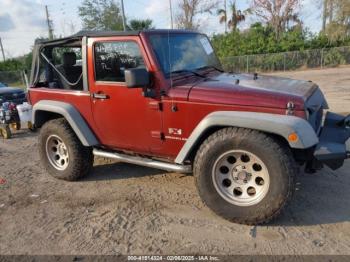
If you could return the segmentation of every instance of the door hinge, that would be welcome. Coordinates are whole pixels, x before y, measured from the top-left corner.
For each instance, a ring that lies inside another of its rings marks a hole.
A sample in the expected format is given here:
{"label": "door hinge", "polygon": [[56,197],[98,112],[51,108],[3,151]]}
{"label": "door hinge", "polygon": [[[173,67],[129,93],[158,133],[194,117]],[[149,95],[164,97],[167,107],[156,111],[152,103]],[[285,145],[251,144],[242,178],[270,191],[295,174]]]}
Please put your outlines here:
{"label": "door hinge", "polygon": [[151,135],[153,139],[154,138],[164,140],[165,138],[165,136],[163,132],[159,131],[151,131]]}
{"label": "door hinge", "polygon": [[149,107],[154,110],[161,111],[163,110],[163,107],[161,102],[157,101],[150,101],[149,103]]}

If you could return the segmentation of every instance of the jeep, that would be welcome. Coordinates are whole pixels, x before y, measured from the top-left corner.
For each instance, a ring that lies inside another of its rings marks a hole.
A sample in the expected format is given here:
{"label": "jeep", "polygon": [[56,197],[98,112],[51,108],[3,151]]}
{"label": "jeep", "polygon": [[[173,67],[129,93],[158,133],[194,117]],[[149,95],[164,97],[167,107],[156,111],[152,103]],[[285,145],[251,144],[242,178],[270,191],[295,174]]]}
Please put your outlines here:
{"label": "jeep", "polygon": [[70,37],[48,41],[36,41],[34,48],[30,85],[28,96],[33,108],[33,123],[40,129],[39,150],[42,163],[49,174],[56,178],[72,181],[87,175],[92,168],[94,155],[172,172],[193,173],[198,193],[205,204],[218,215],[233,222],[252,225],[265,223],[278,216],[292,195],[295,188],[295,177],[302,166],[310,173],[327,166],[335,170],[341,167],[350,156],[346,143],[350,135],[350,118],[326,111],[328,106],[323,94],[317,85],[310,81],[303,81],[252,74],[240,74],[224,71],[207,36],[198,32],[183,30],[148,30],[122,32],[82,31]]}

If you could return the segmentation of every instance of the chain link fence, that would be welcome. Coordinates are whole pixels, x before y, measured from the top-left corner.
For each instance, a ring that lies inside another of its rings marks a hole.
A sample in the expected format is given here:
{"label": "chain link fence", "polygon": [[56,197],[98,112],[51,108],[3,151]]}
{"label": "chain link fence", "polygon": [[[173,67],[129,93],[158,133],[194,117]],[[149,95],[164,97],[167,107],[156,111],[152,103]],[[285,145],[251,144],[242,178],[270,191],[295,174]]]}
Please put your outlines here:
{"label": "chain link fence", "polygon": [[19,70],[17,71],[0,71],[0,83],[2,83],[12,87],[17,87],[24,88],[27,86],[27,82],[29,78],[29,72],[21,71],[23,70]]}
{"label": "chain link fence", "polygon": [[[341,47],[324,49],[317,49],[269,54],[249,55],[229,57],[222,59],[222,63],[225,71],[234,72],[246,72],[250,73],[257,72],[287,71],[294,70],[301,70],[317,68],[323,68],[336,67],[342,65],[350,65],[350,46]],[[26,82],[29,77],[30,72],[20,71],[0,71],[0,82],[8,85],[9,86],[26,88]]]}
{"label": "chain link fence", "polygon": [[255,55],[249,55],[229,57],[222,59],[223,66],[226,71],[237,72],[245,72],[249,73],[258,72],[286,71],[293,70],[300,70],[318,68],[322,68],[337,67],[337,66],[350,64],[350,46],[344,46],[346,47],[341,47],[325,49],[315,49],[302,51],[298,51],[278,53]]}

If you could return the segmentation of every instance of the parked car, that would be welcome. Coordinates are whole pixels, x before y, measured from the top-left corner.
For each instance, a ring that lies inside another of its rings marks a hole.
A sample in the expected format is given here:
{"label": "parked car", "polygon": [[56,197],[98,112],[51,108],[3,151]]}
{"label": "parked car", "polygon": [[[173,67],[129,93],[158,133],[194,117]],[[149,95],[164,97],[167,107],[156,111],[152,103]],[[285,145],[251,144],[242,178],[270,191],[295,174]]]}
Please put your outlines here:
{"label": "parked car", "polygon": [[24,90],[20,88],[10,87],[8,87],[8,85],[0,82],[0,105],[5,102],[12,102],[16,104],[21,104],[27,101],[26,96],[26,94]]}
{"label": "parked car", "polygon": [[[344,143],[350,136],[350,116],[346,117],[325,111],[328,107],[327,102],[318,86],[311,82],[251,74],[235,74],[223,72],[219,61],[207,37],[197,32],[176,30],[152,30],[137,32],[82,32],[67,38],[50,41],[36,42],[33,53],[33,64],[29,96],[33,109],[34,126],[40,128],[39,149],[41,160],[49,174],[60,179],[75,180],[87,175],[93,164],[93,155],[116,159],[120,161],[176,172],[193,173],[199,194],[207,206],[220,216],[237,223],[256,224],[267,222],[279,214],[294,191],[294,182],[300,166],[306,166],[306,171],[314,172],[326,165],[333,169],[340,168],[350,154]],[[82,65],[77,65],[76,60],[81,57]],[[59,53],[63,54],[61,58],[56,58]]]}

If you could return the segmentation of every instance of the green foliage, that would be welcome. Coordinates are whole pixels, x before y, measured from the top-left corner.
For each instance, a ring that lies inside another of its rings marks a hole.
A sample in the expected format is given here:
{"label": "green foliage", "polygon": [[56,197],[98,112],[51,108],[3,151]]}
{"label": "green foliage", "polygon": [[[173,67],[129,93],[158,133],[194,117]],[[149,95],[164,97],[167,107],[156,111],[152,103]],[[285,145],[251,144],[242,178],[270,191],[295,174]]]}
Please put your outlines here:
{"label": "green foliage", "polygon": [[0,65],[0,71],[14,71],[19,70],[23,68],[23,65],[21,61],[17,59],[10,59],[3,62],[1,62]]}
{"label": "green foliage", "polygon": [[32,57],[32,52],[29,53],[29,54],[19,57],[11,59],[9,59],[4,62],[0,62],[0,71],[12,71],[25,70],[29,70],[31,69]]}
{"label": "green foliage", "polygon": [[345,64],[346,62],[345,58],[342,53],[338,50],[334,49],[332,49],[330,50],[324,54],[324,65],[330,67],[335,67],[339,65]]}
{"label": "green foliage", "polygon": [[121,11],[118,5],[112,0],[84,0],[78,10],[79,15],[82,19],[84,28],[90,30],[114,30],[118,31],[123,30],[123,24],[122,20]]}
{"label": "green foliage", "polygon": [[[350,64],[350,48],[345,48],[344,50],[338,49],[326,49],[329,48],[350,45],[350,37],[346,38],[342,40],[332,41],[326,35],[322,33],[314,35],[298,26],[295,27],[283,33],[278,41],[276,40],[274,30],[270,27],[257,23],[252,25],[250,29],[241,32],[235,31],[227,34],[213,35],[212,42],[217,54],[221,60],[225,69],[235,71],[263,71],[286,70],[292,70],[302,68],[313,68],[323,66],[336,66],[342,64]],[[245,55],[254,55],[248,57]]]}
{"label": "green foliage", "polygon": [[214,35],[212,39],[213,46],[216,50],[217,54],[220,58],[231,56],[235,56],[257,54],[274,53],[292,51],[300,51],[310,49],[314,49],[327,48],[348,45],[350,44],[350,38],[333,42],[328,39],[327,36],[321,33],[317,35],[313,35],[306,30],[303,30],[299,25],[283,33],[280,39],[277,42],[273,29],[268,26],[263,26],[260,22],[252,25],[250,29],[241,32],[236,30],[227,34]]}
{"label": "green foliage", "polygon": [[129,21],[128,28],[131,30],[136,30],[134,31],[143,30],[152,29],[156,28],[152,25],[153,23],[154,22],[150,19],[144,19],[146,20],[138,19],[133,19]]}

